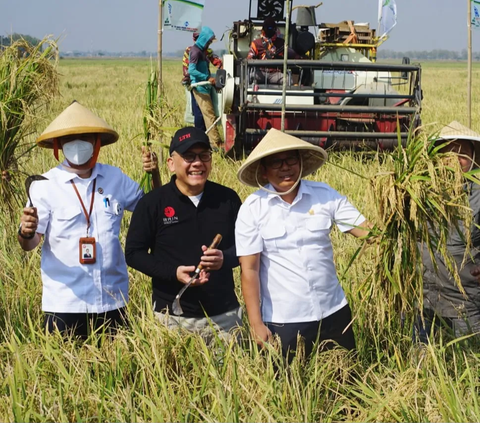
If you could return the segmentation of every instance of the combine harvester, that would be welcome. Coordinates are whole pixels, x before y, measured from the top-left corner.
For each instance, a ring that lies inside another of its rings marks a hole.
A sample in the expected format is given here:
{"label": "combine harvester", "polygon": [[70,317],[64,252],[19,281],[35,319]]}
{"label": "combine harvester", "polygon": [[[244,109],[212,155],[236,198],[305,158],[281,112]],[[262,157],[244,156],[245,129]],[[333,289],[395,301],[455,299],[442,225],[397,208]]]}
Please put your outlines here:
{"label": "combine harvester", "polygon": [[[249,16],[247,20],[234,22],[228,39],[229,53],[223,56],[224,70],[220,79],[224,88],[216,101],[223,128],[226,151],[237,156],[249,153],[270,128],[281,129],[282,113],[284,113],[284,131],[288,133],[325,148],[368,148],[378,150],[392,149],[398,142],[398,133],[406,141],[409,130],[420,125],[421,99],[421,66],[410,64],[406,57],[401,65],[376,63],[377,48],[386,38],[379,39],[368,24],[356,24],[352,21],[346,21],[335,24],[328,23],[316,24],[315,6],[299,6],[291,8],[296,14],[296,22],[291,22],[288,31],[288,45],[303,59],[299,60],[287,60],[287,80],[285,93],[282,85],[255,82],[253,76],[257,67],[265,69],[267,60],[246,60],[251,42],[260,36],[264,19],[270,17],[275,18],[281,38],[286,32],[286,20],[285,0],[250,0]],[[283,72],[284,59],[268,59],[268,70]]]}

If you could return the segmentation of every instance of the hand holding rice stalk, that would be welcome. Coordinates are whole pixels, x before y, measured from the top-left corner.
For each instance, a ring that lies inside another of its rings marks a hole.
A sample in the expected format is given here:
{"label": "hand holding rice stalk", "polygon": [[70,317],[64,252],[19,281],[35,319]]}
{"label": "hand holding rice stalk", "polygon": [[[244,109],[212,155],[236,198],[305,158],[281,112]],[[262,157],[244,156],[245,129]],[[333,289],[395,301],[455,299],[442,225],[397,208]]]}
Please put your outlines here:
{"label": "hand holding rice stalk", "polygon": [[371,184],[376,202],[377,222],[381,222],[380,235],[376,248],[374,268],[371,280],[370,292],[374,295],[381,294],[380,301],[387,300],[386,309],[407,313],[412,312],[415,307],[423,308],[423,276],[422,249],[426,248],[433,262],[436,263],[435,254],[441,258],[459,288],[463,292],[457,266],[447,248],[447,241],[452,230],[456,229],[465,241],[466,248],[464,260],[468,257],[471,241],[470,233],[472,221],[472,214],[466,189],[466,177],[478,183],[475,175],[478,170],[463,174],[456,154],[439,152],[446,143],[436,142],[438,136],[410,135],[406,148],[399,146],[391,155],[387,156],[386,164],[391,170],[372,177]]}
{"label": "hand holding rice stalk", "polygon": [[19,176],[19,160],[27,154],[35,145],[22,142],[34,131],[35,118],[39,109],[47,104],[58,92],[58,75],[57,71],[58,49],[55,41],[46,37],[36,46],[30,45],[26,40],[20,39],[0,51],[0,171],[3,175],[0,179],[0,196],[2,205],[7,211],[12,212],[20,205],[23,193],[20,183],[24,181]]}
{"label": "hand holding rice stalk", "polygon": [[[160,147],[158,160],[159,162],[159,170],[162,170],[163,160],[163,148],[168,149],[169,144],[162,141],[163,137],[171,132],[170,136],[183,125],[177,112],[179,107],[174,98],[171,104],[169,100],[158,92],[159,85],[158,76],[158,72],[152,65],[146,87],[145,96],[145,104],[143,120],[144,143],[144,147],[150,150],[152,143],[158,143]],[[142,178],[140,185],[146,192],[150,191],[152,186],[161,186],[161,181],[159,173],[150,174],[146,172]]]}

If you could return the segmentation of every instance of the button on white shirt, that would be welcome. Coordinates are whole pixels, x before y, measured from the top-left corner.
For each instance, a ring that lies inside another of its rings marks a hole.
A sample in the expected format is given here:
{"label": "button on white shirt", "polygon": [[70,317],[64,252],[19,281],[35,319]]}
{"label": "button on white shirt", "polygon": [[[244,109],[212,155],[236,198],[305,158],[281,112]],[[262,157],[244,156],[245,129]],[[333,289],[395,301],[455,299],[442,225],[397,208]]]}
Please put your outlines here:
{"label": "button on white shirt", "polygon": [[[124,210],[132,211],[143,194],[138,185],[118,168],[97,163],[90,178],[83,179],[59,166],[44,174],[48,179],[32,183],[30,192],[33,204],[37,209],[39,221],[37,232],[44,235],[41,262],[41,273],[43,285],[42,309],[49,312],[100,313],[123,307],[128,300],[128,274],[124,256],[119,239],[120,226]],[[79,264],[79,238],[86,237],[87,221],[79,200],[70,181],[74,181],[85,207],[89,212],[94,179],[96,179],[96,189],[89,233],[96,241],[96,264]]]}
{"label": "button on white shirt", "polygon": [[[333,251],[329,234],[334,223],[344,233],[363,223],[365,219],[354,206],[350,204],[346,198],[324,183],[302,180],[298,193],[292,204],[283,201],[280,196],[260,190],[249,196],[241,207],[237,219],[235,232],[237,256],[245,256],[261,253],[260,273],[261,305],[262,317],[265,322],[288,323],[318,321],[336,312],[347,304],[346,298],[337,278],[333,257]],[[268,189],[273,190],[272,185],[267,185]]]}

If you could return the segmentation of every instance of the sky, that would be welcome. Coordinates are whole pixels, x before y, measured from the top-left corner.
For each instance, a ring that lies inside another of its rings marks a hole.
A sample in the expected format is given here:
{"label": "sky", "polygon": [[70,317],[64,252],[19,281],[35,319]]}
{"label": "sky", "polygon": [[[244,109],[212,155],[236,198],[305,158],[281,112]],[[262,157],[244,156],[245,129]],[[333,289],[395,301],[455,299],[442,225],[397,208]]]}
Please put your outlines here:
{"label": "sky", "polygon": [[[60,38],[60,51],[90,51],[99,50],[113,52],[146,51],[153,52],[157,51],[158,17],[158,0],[0,0],[0,34],[5,36],[13,32],[25,34],[40,38],[49,34]],[[398,21],[389,38],[380,48],[399,51],[444,49],[451,50],[461,50],[467,47],[467,0],[396,0]],[[378,27],[378,0],[323,0],[323,5],[316,9],[317,22],[334,23],[351,19],[357,23],[369,22],[372,28]],[[211,47],[218,49],[226,48],[226,37],[220,42],[221,35],[229,29],[234,21],[248,19],[249,0],[205,0],[202,24],[213,28],[219,41]],[[191,33],[165,30],[163,34],[163,53],[176,52],[191,44]],[[480,30],[473,30],[473,50],[480,51]],[[320,0],[294,0],[292,5],[317,5]]]}

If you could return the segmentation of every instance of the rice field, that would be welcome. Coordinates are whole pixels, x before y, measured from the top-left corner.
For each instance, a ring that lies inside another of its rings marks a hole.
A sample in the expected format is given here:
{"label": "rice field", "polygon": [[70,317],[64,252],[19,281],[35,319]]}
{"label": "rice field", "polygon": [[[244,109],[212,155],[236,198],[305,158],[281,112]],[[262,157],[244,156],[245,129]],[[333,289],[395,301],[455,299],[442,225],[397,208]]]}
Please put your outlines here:
{"label": "rice field", "polygon": [[[480,421],[480,346],[470,339],[455,341],[444,336],[422,350],[411,342],[412,320],[404,320],[379,296],[367,289],[367,281],[373,269],[374,251],[368,250],[350,265],[351,259],[362,242],[334,231],[332,237],[338,274],[354,313],[353,325],[357,341],[357,353],[351,356],[340,350],[317,355],[307,364],[295,360],[290,368],[284,367],[273,345],[261,354],[252,344],[245,329],[243,345],[217,343],[209,347],[197,336],[170,332],[155,322],[150,305],[150,279],[130,268],[129,328],[110,339],[99,334],[82,345],[44,334],[42,330],[40,260],[40,250],[23,253],[16,240],[21,205],[17,216],[0,215],[0,421],[80,421],[226,422],[403,421],[453,422]],[[75,99],[101,116],[120,133],[120,141],[101,150],[99,160],[119,167],[138,182],[142,179],[141,160],[145,90],[151,65],[148,60],[65,60],[59,62],[61,96],[54,100],[39,118],[38,134],[62,110]],[[424,108],[422,118],[424,124],[444,125],[455,119],[467,125],[466,96],[467,65],[452,63],[428,63],[423,65]],[[332,153],[327,164],[314,175],[314,179],[324,181],[345,195],[372,221],[376,220],[375,195],[368,178],[385,170],[386,160],[373,154]],[[162,124],[164,138],[154,143],[153,148],[159,151],[176,129],[183,125],[184,92],[181,83],[181,61],[164,62],[165,112]],[[215,156],[211,179],[235,189],[243,200],[252,190],[237,182],[236,171],[241,163]],[[41,173],[56,165],[52,152],[35,149],[19,163],[30,174]],[[472,129],[480,132],[480,104],[474,100],[480,96],[480,64],[474,67]],[[130,217],[126,214],[120,238],[124,243]],[[163,166],[161,176],[165,183],[171,177]],[[386,316],[390,316],[392,324],[386,325]],[[239,273],[237,268],[236,279],[239,288]]]}

